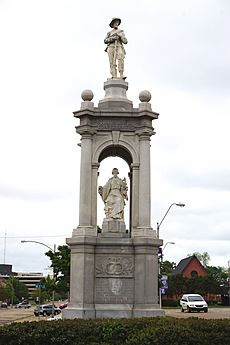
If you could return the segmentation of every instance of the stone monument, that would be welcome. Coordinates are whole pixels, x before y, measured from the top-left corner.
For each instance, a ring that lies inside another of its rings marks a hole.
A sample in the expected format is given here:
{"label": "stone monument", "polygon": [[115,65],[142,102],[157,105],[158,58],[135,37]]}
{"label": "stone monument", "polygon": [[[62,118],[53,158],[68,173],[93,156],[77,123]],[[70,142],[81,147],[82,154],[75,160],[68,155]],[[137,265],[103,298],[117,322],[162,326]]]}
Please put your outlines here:
{"label": "stone monument", "polygon": [[[162,245],[162,240],[158,238],[155,230],[151,227],[150,140],[154,132],[152,121],[158,118],[158,113],[152,111],[150,102],[151,96],[150,91],[143,91],[139,93],[140,105],[135,109],[132,102],[127,97],[128,84],[124,79],[124,58],[123,43],[128,43],[123,32],[117,28],[122,21],[118,18],[114,18],[109,25],[113,28],[107,35],[105,40],[109,57],[111,77],[104,84],[105,95],[96,107],[92,101],[94,96],[92,90],[84,90],[81,95],[83,100],[79,111],[74,112],[74,116],[80,120],[80,124],[76,128],[77,133],[81,135],[80,197],[79,206],[79,225],[72,231],[72,236],[66,240],[71,250],[71,266],[70,301],[67,308],[63,310],[63,319],[69,319],[80,318],[85,319],[131,317],[158,316],[164,315],[164,311],[160,309],[158,297],[158,247]],[[112,156],[116,156],[125,160],[129,168],[130,196],[128,201],[126,180],[118,177],[119,172],[117,168],[112,169],[112,176],[104,186],[98,186],[98,170],[101,162],[106,158]],[[98,191],[104,203],[105,217],[103,221],[101,234],[97,230],[97,199]],[[130,225],[127,231],[124,218],[124,208],[126,202],[130,202]],[[117,78],[117,63],[120,76]]]}

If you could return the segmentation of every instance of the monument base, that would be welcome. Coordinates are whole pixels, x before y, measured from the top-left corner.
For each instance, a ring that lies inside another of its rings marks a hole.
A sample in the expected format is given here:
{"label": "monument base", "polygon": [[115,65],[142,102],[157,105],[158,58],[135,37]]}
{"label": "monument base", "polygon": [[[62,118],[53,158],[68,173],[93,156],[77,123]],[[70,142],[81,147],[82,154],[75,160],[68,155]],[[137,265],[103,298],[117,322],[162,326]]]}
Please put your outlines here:
{"label": "monument base", "polygon": [[70,302],[67,308],[63,310],[63,319],[69,319],[124,318],[164,316],[164,311],[160,309],[158,298],[158,247],[162,244],[162,240],[156,239],[151,237],[147,238],[136,237],[130,239],[129,234],[121,232],[113,233],[109,231],[96,236],[77,236],[67,239],[67,243],[70,247],[71,251],[71,271],[70,294]]}
{"label": "monument base", "polygon": [[131,318],[152,317],[165,316],[164,310],[160,309],[158,305],[151,306],[147,305],[147,307],[129,304],[96,304],[95,307],[78,307],[68,306],[68,308],[63,309],[62,313],[63,319],[93,319],[110,318],[114,319],[123,318]]}

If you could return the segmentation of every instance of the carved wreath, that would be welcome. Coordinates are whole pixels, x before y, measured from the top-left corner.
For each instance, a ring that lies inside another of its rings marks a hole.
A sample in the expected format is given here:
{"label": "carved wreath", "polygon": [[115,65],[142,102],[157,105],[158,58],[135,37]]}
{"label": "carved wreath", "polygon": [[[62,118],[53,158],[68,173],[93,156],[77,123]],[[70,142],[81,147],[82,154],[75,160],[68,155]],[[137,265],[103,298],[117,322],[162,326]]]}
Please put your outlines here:
{"label": "carved wreath", "polygon": [[117,256],[110,257],[106,257],[102,256],[97,258],[96,267],[96,276],[132,276],[133,274],[134,267],[133,266],[133,259],[131,256],[127,257],[115,257]]}

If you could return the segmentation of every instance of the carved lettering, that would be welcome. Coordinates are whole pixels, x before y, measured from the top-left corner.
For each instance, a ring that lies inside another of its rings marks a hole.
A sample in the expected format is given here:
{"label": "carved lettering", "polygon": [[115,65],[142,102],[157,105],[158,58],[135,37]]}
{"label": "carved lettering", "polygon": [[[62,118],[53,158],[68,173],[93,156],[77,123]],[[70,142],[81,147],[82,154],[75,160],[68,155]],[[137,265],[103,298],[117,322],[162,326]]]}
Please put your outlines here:
{"label": "carved lettering", "polygon": [[107,119],[103,119],[95,118],[97,119],[92,119],[92,123],[91,124],[96,127],[97,127],[98,130],[105,130],[118,131],[122,130],[129,131],[135,131],[138,127],[139,129],[139,122],[133,119],[125,119],[115,118]]}

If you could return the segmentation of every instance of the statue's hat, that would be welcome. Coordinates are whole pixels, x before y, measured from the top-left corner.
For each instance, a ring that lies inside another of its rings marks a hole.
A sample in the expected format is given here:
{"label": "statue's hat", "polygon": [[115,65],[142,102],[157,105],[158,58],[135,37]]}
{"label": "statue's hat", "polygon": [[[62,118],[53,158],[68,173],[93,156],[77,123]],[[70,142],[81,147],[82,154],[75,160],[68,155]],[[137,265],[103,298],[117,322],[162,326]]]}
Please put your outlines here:
{"label": "statue's hat", "polygon": [[121,22],[121,19],[119,18],[112,18],[112,20],[109,25],[112,29],[113,25],[113,24],[115,20],[119,21],[119,26]]}

